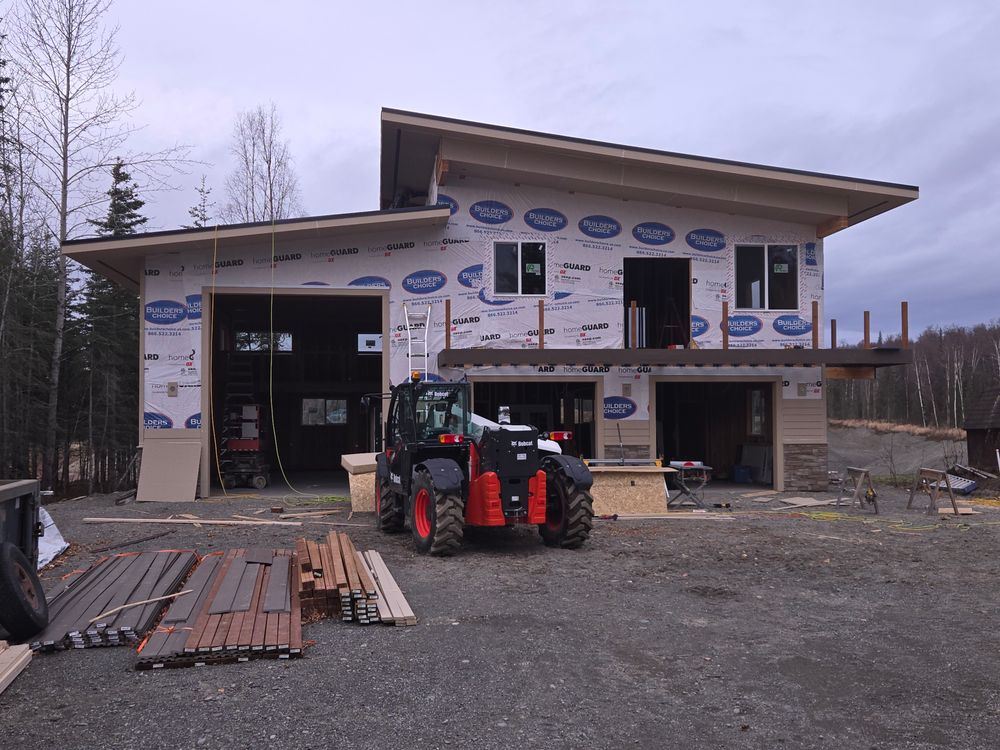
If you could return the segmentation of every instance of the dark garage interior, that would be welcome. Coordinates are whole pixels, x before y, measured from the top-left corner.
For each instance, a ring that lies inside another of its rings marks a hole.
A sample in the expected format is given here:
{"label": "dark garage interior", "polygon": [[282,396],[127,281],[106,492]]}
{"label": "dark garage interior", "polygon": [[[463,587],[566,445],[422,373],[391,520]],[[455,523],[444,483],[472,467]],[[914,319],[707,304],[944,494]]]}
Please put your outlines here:
{"label": "dark garage interior", "polygon": [[671,382],[656,383],[657,454],[668,460],[699,460],[714,468],[713,478],[757,483],[769,485],[773,483],[773,384],[768,382]]}
{"label": "dark garage interior", "polygon": [[[380,297],[319,295],[274,295],[272,327],[269,295],[218,295],[214,301],[213,328],[212,410],[219,463],[213,473],[218,481],[218,467],[228,460],[257,461],[269,470],[271,483],[282,482],[275,449],[275,434],[282,464],[291,481],[326,480],[341,473],[340,455],[367,450],[367,419],[361,410],[362,395],[382,389],[382,354],[375,352],[359,353],[359,335],[369,334],[371,340],[382,333]],[[268,350],[273,342],[273,359]],[[270,406],[273,396],[273,423]]]}
{"label": "dark garage interior", "polygon": [[568,430],[573,432],[573,442],[561,444],[565,453],[585,457],[594,457],[594,415],[595,383],[583,381],[557,381],[547,379],[543,381],[511,382],[487,382],[475,381],[474,386],[474,412],[496,422],[500,406],[510,406],[511,424],[527,424],[536,427],[541,431]]}

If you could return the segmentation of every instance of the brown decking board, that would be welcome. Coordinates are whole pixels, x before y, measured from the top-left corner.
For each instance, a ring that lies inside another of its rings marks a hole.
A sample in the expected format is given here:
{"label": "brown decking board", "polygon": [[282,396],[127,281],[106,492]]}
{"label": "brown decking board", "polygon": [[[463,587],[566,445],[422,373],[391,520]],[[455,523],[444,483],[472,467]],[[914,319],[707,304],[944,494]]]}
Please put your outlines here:
{"label": "brown decking board", "polygon": [[262,564],[252,563],[247,563],[244,572],[232,601],[231,610],[235,612],[242,612],[249,609]]}
{"label": "brown decking board", "polygon": [[271,574],[264,598],[263,611],[268,613],[275,612],[286,612],[290,610],[289,582],[290,576],[290,557],[284,555],[275,557],[270,569]]}
{"label": "brown decking board", "polygon": [[[134,601],[140,601],[154,597],[153,591],[158,582],[163,575],[170,557],[169,553],[159,552],[154,558],[145,575],[134,591]],[[127,630],[134,631],[142,621],[143,607],[133,607],[121,612],[114,620],[114,627],[119,631]]]}
{"label": "brown decking board", "polygon": [[274,549],[256,548],[247,548],[244,558],[248,564],[252,563],[266,565],[271,565],[275,554]]}
{"label": "brown decking board", "polygon": [[[200,611],[184,649],[185,652],[191,653],[196,652],[209,621],[210,615],[206,607]],[[225,556],[213,580],[208,597],[209,602],[213,601],[232,562],[239,550],[230,550]]]}
{"label": "brown decking board", "polygon": [[231,611],[234,598],[246,568],[246,563],[242,556],[243,550],[238,550],[237,556],[230,565],[209,609],[209,614],[220,614]]}

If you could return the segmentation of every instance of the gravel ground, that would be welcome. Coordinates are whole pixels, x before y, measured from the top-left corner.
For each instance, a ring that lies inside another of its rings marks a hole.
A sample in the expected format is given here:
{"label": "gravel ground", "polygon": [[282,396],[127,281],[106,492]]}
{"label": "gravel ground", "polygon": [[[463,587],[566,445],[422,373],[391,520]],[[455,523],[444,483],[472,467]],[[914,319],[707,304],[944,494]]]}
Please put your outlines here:
{"label": "gravel ground", "polygon": [[[330,747],[587,748],[996,748],[1000,731],[1000,637],[997,629],[999,509],[981,506],[982,515],[941,519],[903,510],[904,495],[887,490],[881,493],[882,517],[854,510],[838,516],[760,512],[769,505],[737,497],[733,520],[599,521],[588,546],[576,552],[546,549],[530,530],[470,531],[461,555],[446,560],[415,556],[406,537],[384,537],[370,527],[348,529],[359,547],[379,548],[421,620],[415,628],[364,627],[326,621],[306,626],[305,637],[314,642],[302,659],[144,672],[133,671],[134,653],[126,647],[39,655],[0,699],[0,748],[325,748]],[[50,505],[50,511],[75,550],[45,575],[47,584],[97,558],[87,550],[153,533],[164,527],[81,524],[87,515],[161,516],[185,510],[216,519],[261,508],[261,501],[208,502],[182,508],[153,505],[113,507],[105,498]],[[330,528],[312,524],[301,527],[179,528],[170,536],[124,549],[191,548],[206,551],[241,546],[290,546],[297,535],[319,536]]]}

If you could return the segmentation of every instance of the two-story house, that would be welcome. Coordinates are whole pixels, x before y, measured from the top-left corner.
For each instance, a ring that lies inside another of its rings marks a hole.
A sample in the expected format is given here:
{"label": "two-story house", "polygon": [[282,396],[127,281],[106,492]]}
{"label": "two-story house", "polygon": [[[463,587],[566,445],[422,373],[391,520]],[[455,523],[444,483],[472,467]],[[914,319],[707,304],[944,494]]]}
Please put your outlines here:
{"label": "two-story house", "polygon": [[[428,377],[471,380],[475,411],[494,419],[500,406],[510,406],[512,421],[575,431],[574,450],[585,457],[698,459],[714,466],[720,479],[750,472],[756,481],[782,489],[819,489],[827,483],[825,382],[828,377],[873,377],[877,367],[909,363],[908,350],[826,348],[823,333],[824,237],[918,198],[917,187],[616,145],[393,110],[383,110],[379,211],[68,242],[64,254],[138,292],[142,306],[142,440],[196,441],[201,447],[201,492],[208,493],[226,403],[239,393],[262,405],[265,442],[289,472],[337,469],[341,454],[368,450],[376,413],[362,411],[361,397],[410,376],[412,341],[426,340]],[[415,317],[429,312],[425,338],[418,323],[408,326],[403,306]]]}

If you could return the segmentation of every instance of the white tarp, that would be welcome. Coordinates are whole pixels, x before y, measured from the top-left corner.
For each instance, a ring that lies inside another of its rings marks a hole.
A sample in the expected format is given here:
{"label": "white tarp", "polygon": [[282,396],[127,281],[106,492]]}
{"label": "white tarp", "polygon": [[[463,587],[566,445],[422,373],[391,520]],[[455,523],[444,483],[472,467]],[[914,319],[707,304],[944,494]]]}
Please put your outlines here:
{"label": "white tarp", "polygon": [[39,551],[37,568],[41,569],[69,547],[48,511],[43,506],[39,511],[39,520],[44,528],[44,535],[38,539],[38,547]]}
{"label": "white tarp", "polygon": [[[623,259],[627,257],[675,257],[692,259],[692,335],[700,348],[721,348],[721,302],[731,299],[735,279],[734,246],[741,243],[779,243],[798,245],[799,311],[732,313],[729,323],[731,348],[775,348],[811,344],[811,304],[822,300],[823,250],[813,227],[653,204],[468,179],[436,189],[439,202],[450,205],[453,215],[444,231],[359,235],[326,242],[277,240],[273,262],[270,249],[252,251],[220,250],[213,267],[211,252],[199,251],[147,258],[144,300],[145,332],[145,427],[150,428],[198,428],[201,423],[201,298],[203,287],[220,286],[270,287],[385,288],[390,289],[390,379],[397,383],[408,375],[402,303],[431,309],[429,348],[432,355],[444,347],[444,300],[451,298],[452,347],[533,348],[538,344],[538,298],[499,297],[493,293],[493,243],[501,239],[546,242],[545,342],[548,348],[621,348],[624,338]],[[649,390],[644,372],[608,373],[609,377],[637,381],[636,392]],[[642,407],[621,418],[646,418]],[[171,382],[177,383],[177,396],[166,395]],[[622,392],[606,388],[606,396]]]}

